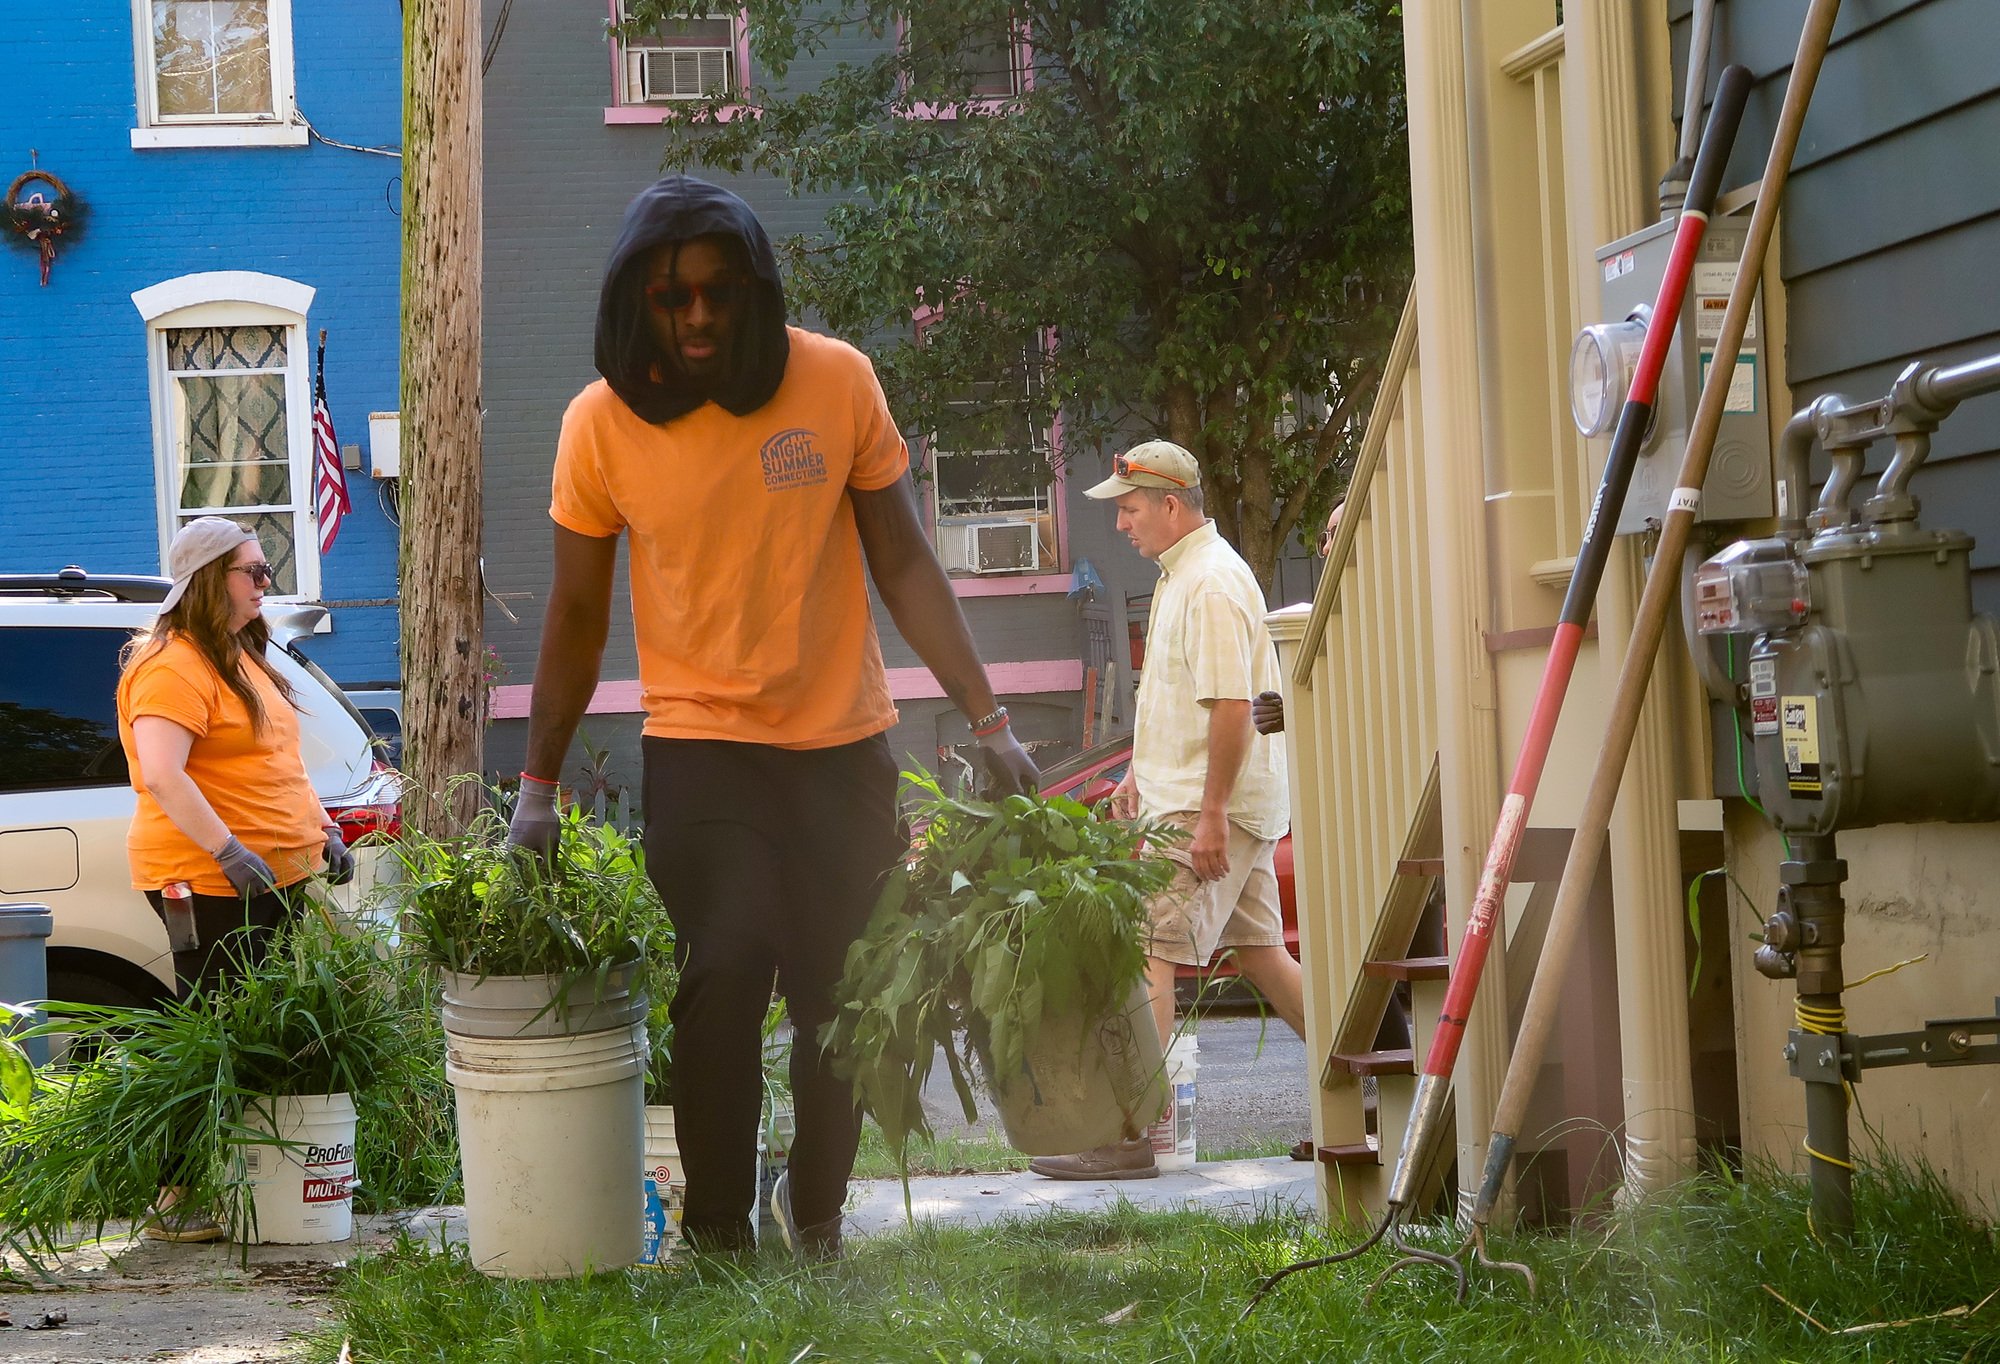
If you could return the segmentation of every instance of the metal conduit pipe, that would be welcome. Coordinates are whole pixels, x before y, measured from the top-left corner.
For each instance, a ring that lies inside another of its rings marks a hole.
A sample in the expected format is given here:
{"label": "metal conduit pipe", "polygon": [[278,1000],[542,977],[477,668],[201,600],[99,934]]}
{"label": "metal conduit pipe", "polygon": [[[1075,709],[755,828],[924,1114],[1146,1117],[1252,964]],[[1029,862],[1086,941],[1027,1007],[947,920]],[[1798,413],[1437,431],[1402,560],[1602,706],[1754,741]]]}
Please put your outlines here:
{"label": "metal conduit pipe", "polygon": [[1914,474],[1928,458],[1931,442],[1928,432],[1902,432],[1895,437],[1893,458],[1878,482],[1876,494],[1864,504],[1864,511],[1870,522],[1913,520],[1917,513],[1916,501],[1908,492],[1908,486]]}
{"label": "metal conduit pipe", "polygon": [[2000,353],[1949,367],[1924,367],[1909,377],[1909,386],[1915,398],[1927,407],[1938,410],[1940,418],[1965,399],[2000,389]]}

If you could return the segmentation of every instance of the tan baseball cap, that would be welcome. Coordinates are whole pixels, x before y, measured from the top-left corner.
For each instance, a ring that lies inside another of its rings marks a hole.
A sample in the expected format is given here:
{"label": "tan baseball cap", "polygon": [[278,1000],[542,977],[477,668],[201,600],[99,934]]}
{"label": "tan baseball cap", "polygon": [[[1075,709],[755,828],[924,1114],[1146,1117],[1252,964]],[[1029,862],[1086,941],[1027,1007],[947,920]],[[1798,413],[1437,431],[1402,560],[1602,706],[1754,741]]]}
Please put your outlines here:
{"label": "tan baseball cap", "polygon": [[1200,469],[1193,455],[1181,446],[1166,440],[1151,440],[1140,444],[1113,458],[1113,476],[1087,489],[1086,496],[1095,499],[1111,499],[1141,488],[1176,490],[1194,488],[1200,486]]}
{"label": "tan baseball cap", "polygon": [[220,517],[206,516],[193,519],[184,524],[174,537],[168,550],[167,567],[173,582],[160,607],[161,613],[172,609],[184,594],[194,574],[201,568],[257,537],[239,523]]}

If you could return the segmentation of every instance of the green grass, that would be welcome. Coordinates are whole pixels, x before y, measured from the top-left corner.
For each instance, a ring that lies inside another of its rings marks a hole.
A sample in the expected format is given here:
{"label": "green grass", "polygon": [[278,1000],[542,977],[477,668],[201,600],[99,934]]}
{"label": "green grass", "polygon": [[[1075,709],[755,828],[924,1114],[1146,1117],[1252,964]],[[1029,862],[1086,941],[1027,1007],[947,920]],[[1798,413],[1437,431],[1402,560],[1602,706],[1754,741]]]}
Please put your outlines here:
{"label": "green grass", "polygon": [[[913,1136],[908,1143],[909,1175],[920,1176],[1002,1172],[1026,1169],[1029,1158],[1010,1147],[1001,1136],[981,1133],[968,1136],[942,1134],[928,1141]],[[852,1177],[859,1179],[898,1179],[900,1172],[885,1136],[871,1118],[865,1121]]]}
{"label": "green grass", "polygon": [[[1476,1274],[1469,1303],[1453,1303],[1449,1278],[1434,1270],[1399,1274],[1367,1305],[1366,1286],[1389,1257],[1374,1251],[1357,1263],[1293,1276],[1247,1321],[1237,1320],[1259,1275],[1330,1246],[1322,1232],[1291,1218],[1232,1224],[1189,1212],[1057,1215],[980,1230],[930,1229],[854,1242],[842,1263],[800,1269],[773,1255],[741,1264],[712,1261],[544,1284],[485,1280],[458,1254],[439,1256],[412,1247],[354,1266],[338,1287],[343,1322],[313,1340],[312,1359],[330,1361],[349,1337],[357,1364],[705,1360],[802,1364],[809,1360],[971,1364],[975,1361],[1385,1361],[1651,1362],[2000,1360],[2000,1299],[1973,1314],[1839,1336],[1831,1331],[1974,1306],[2000,1285],[2000,1253],[1989,1225],[1966,1214],[1930,1175],[1889,1172],[1864,1178],[1858,1191],[1862,1234],[1844,1251],[1821,1246],[1805,1231],[1805,1192],[1791,1180],[1706,1179],[1591,1231],[1505,1238],[1494,1251],[1534,1263],[1544,1288],[1531,1300],[1515,1279]],[[1441,1229],[1420,1234],[1441,1249],[1457,1239]],[[1825,1325],[1811,1326],[1774,1291]]]}

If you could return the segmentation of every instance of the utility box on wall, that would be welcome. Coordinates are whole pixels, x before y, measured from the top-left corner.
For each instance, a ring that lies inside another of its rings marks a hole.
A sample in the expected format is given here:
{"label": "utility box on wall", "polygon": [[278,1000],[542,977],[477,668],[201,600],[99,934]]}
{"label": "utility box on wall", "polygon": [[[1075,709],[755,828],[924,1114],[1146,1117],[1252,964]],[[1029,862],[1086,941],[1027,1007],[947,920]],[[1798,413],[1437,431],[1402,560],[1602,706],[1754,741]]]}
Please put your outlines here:
{"label": "utility box on wall", "polygon": [[[1748,222],[1721,217],[1708,225],[1694,266],[1690,290],[1662,372],[1652,429],[1643,445],[1617,527],[1618,534],[1640,533],[1663,522],[1685,448],[1689,427],[1708,373],[1747,235]],[[1697,517],[1706,522],[1759,519],[1773,515],[1773,482],[1768,410],[1769,378],[1760,298],[1755,302],[1738,354]],[[1598,250],[1605,318],[1614,322],[1651,313],[1673,244],[1678,221],[1668,218]],[[1630,345],[1619,368],[1627,382],[1638,352]]]}

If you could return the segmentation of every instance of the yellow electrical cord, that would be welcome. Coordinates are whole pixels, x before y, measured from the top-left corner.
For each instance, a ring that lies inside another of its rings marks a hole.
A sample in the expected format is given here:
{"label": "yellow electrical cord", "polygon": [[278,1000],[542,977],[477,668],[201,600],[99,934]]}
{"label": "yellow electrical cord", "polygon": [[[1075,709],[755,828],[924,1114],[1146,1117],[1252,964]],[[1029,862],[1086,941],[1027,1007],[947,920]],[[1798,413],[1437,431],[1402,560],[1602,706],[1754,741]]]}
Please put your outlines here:
{"label": "yellow electrical cord", "polygon": [[[1807,1005],[1801,1000],[1795,1000],[1795,1019],[1800,1029],[1806,1033],[1825,1036],[1843,1034],[1846,1029],[1846,1014],[1843,1006],[1838,1005],[1828,1008]],[[1802,1140],[1802,1147],[1811,1158],[1854,1172],[1858,1167],[1852,1162],[1831,1156],[1816,1149],[1808,1141]],[[1843,1098],[1848,1106],[1852,1106],[1853,1100],[1851,1083],[1843,1077],[1842,1084]]]}

